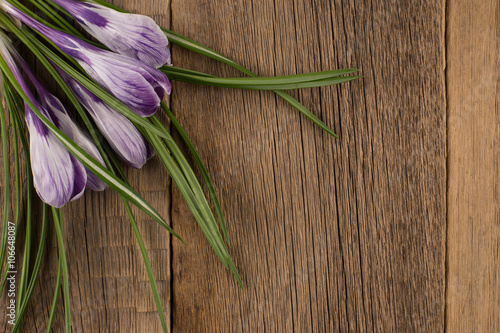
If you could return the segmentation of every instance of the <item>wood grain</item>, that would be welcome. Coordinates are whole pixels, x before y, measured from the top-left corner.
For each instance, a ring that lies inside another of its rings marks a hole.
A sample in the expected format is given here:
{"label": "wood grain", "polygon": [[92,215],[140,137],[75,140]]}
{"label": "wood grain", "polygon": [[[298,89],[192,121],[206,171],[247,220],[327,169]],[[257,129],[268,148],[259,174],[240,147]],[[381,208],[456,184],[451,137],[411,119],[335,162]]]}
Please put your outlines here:
{"label": "wood grain", "polygon": [[448,139],[449,168],[448,179],[448,245],[447,326],[449,332],[500,332],[500,166],[500,5],[498,1],[450,1],[447,13],[447,29]]}
{"label": "wood grain", "polygon": [[[293,93],[341,136],[340,142],[327,136],[271,93],[248,92],[175,84],[172,100],[174,110],[192,138],[215,181],[227,218],[233,246],[232,253],[243,276],[246,289],[241,291],[212,253],[177,191],[173,192],[172,226],[188,241],[187,247],[173,241],[173,332],[404,332],[408,331],[429,332],[444,331],[446,177],[445,146],[444,6],[442,2],[428,1],[280,1],[216,1],[172,0],[172,28],[235,59],[262,75],[279,75],[337,68],[359,68],[365,79],[335,87],[306,90]],[[173,57],[175,65],[222,75],[238,75],[235,71],[174,47]]]}
{"label": "wood grain", "polygon": [[[171,106],[199,150],[213,179],[227,217],[232,245],[231,252],[244,279],[246,289],[242,291],[214,255],[180,196],[157,159],[152,159],[142,171],[126,170],[134,186],[189,243],[184,246],[135,209],[173,332],[500,332],[500,201],[499,197],[500,115],[500,6],[496,0],[460,1],[264,0],[254,1],[230,0],[157,0],[153,1],[123,0],[112,2],[131,11],[152,16],[156,21],[215,49],[262,75],[280,75],[347,67],[359,68],[364,79],[338,86],[291,92],[341,136],[341,140],[332,139],[272,93],[241,91],[175,83]],[[89,193],[65,209],[74,332],[160,332],[161,328],[138,247],[118,195],[109,190],[104,193]],[[24,332],[45,332],[56,277],[57,241],[51,230],[41,274],[24,324]],[[174,46],[172,50],[174,65],[225,76],[239,76],[237,71]],[[63,305],[61,300],[53,332],[63,332]],[[36,214],[33,234],[38,238],[40,215]],[[9,331],[0,309],[0,330]]]}

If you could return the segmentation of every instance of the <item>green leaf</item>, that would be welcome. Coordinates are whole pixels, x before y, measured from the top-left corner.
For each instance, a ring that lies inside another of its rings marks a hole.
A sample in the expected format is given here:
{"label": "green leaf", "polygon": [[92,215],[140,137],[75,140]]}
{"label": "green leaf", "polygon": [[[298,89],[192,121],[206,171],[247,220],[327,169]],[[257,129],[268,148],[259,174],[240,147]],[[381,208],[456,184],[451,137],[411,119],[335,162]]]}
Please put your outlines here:
{"label": "green leaf", "polygon": [[167,115],[186,145],[190,151],[199,169],[207,187],[218,218],[221,226],[221,228],[227,243],[230,244],[229,237],[225,220],[220,203],[220,202],[211,179],[205,166],[194,145],[181,125],[174,115],[172,111],[167,107],[165,103],[162,103],[162,109]]}
{"label": "green leaf", "polygon": [[[4,218],[3,218],[0,254],[0,275],[3,271],[3,267],[5,260],[4,261],[7,251],[8,229],[8,225],[10,213],[10,172],[9,149],[8,133],[7,132],[6,119],[3,106],[3,103],[0,99],[0,129],[2,138],[3,154],[3,159],[4,177],[3,181],[4,187]],[[6,266],[6,271],[10,270]]]}
{"label": "green leaf", "polygon": [[59,257],[61,261],[62,270],[63,286],[63,293],[65,312],[65,316],[66,332],[71,333],[71,313],[70,304],[69,279],[69,274],[65,250],[63,228],[62,209],[52,208],[53,218],[58,242],[59,252]]}
{"label": "green leaf", "polygon": [[160,69],[171,78],[178,80],[185,80],[203,84],[207,84],[235,88],[247,87],[247,89],[256,89],[252,87],[269,86],[266,90],[273,90],[269,89],[274,86],[286,84],[290,85],[294,84],[316,82],[322,80],[330,79],[356,72],[358,69],[349,69],[333,70],[300,74],[283,76],[267,77],[249,77],[223,78],[212,76],[207,74],[194,71],[180,71],[179,68],[173,68],[169,66],[164,66]]}
{"label": "green leaf", "polygon": [[[224,63],[235,68],[244,73],[250,76],[258,76],[249,70],[234,61],[211,49],[205,46],[190,39],[172,31],[163,27],[161,28],[167,37],[169,41],[182,47],[195,52],[216,60]],[[101,3],[105,1],[97,0]]]}
{"label": "green leaf", "polygon": [[31,298],[37,281],[39,276],[42,261],[46,242],[48,226],[48,205],[43,204],[43,209],[42,228],[39,245],[33,269],[33,272],[27,289],[25,298],[23,300],[18,312],[16,314],[16,320],[15,324],[12,329],[12,333],[17,332],[21,327],[23,318],[28,305]]}
{"label": "green leaf", "polygon": [[[203,192],[192,173],[192,171],[182,155],[171,138],[165,139],[163,143],[159,137],[146,132],[145,136],[151,143],[157,152],[158,156],[165,166],[175,184],[181,193],[202,231],[216,254],[225,266],[230,269],[241,287],[243,287],[241,278],[228,253],[216,223],[215,219],[205,198]],[[157,120],[153,117],[151,121],[158,125]],[[164,144],[164,142],[170,150],[168,152]]]}
{"label": "green leaf", "polygon": [[51,307],[49,319],[46,331],[47,333],[51,333],[52,331],[53,322],[54,322],[57,310],[57,307],[59,299],[62,282],[63,269],[62,265],[62,259],[63,258],[59,257],[58,266],[57,276],[52,305]]}
{"label": "green leaf", "polygon": [[[332,85],[351,81],[361,77],[359,76],[337,76],[357,71],[352,69],[344,70],[340,70],[342,74],[332,73],[329,78],[327,74],[319,73],[314,73],[310,76],[303,74],[279,77],[262,77],[240,78],[217,78],[177,73],[179,72],[170,72],[166,69],[162,68],[161,70],[168,75],[169,79],[196,84],[240,89],[263,90],[287,90],[319,87]],[[313,79],[316,77],[321,77],[321,79]],[[326,79],[322,77],[327,76]]]}
{"label": "green leaf", "polygon": [[[257,75],[234,61],[211,49],[186,37],[165,28],[162,28],[169,41],[182,47],[203,55],[231,66],[252,77],[257,77]],[[316,116],[303,105],[287,93],[277,90],[272,91],[281,97],[321,128],[331,135],[338,139],[338,136],[325,124]],[[104,1],[99,0],[100,3]]]}
{"label": "green leaf", "polygon": [[168,328],[164,310],[159,293],[155,278],[145,245],[144,243],[137,224],[131,209],[127,201],[122,198],[124,204],[131,223],[133,228],[134,233],[138,242],[145,266],[157,309],[157,310],[163,330],[166,333],[168,332]]}
{"label": "green leaf", "polygon": [[[32,180],[29,155],[27,152],[27,141],[22,126],[21,128],[18,112],[19,108],[19,104],[13,93],[12,88],[8,81],[5,82],[5,96],[11,119],[13,135],[13,143],[15,164],[16,186],[16,201],[15,220],[14,222],[15,226],[14,239],[17,244],[18,235],[20,224],[21,196],[22,192],[21,185],[21,180],[19,156],[18,137],[18,131],[23,145],[26,161],[26,182],[27,192],[26,203],[27,218],[31,218],[31,209],[32,205],[31,200],[32,184]],[[0,292],[3,291],[6,281],[8,275],[6,271],[3,277],[1,285]]]}

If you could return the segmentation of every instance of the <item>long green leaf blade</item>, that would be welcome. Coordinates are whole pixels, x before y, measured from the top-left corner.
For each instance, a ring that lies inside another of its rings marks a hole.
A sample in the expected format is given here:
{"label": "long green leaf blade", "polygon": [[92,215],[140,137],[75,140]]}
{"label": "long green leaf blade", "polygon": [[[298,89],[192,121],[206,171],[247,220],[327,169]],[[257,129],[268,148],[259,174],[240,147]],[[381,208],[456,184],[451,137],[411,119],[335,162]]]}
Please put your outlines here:
{"label": "long green leaf blade", "polygon": [[225,78],[210,76],[204,73],[183,71],[181,71],[177,68],[172,68],[169,66],[165,66],[160,69],[172,78],[179,80],[187,80],[204,84],[216,85],[235,88],[248,87],[247,90],[251,87],[260,87],[269,86],[268,91],[274,86],[316,82],[320,80],[330,79],[344,75],[347,75],[359,71],[356,69],[346,69],[317,72],[282,76],[268,77],[237,77]]}
{"label": "long green leaf blade", "polygon": [[176,118],[172,111],[165,105],[167,104],[162,103],[162,109],[167,115],[186,145],[190,151],[198,167],[207,187],[218,218],[221,226],[221,228],[227,243],[230,244],[230,241],[224,216],[220,202],[211,179],[205,166],[193,143],[192,142],[182,126]]}
{"label": "long green leaf blade", "polygon": [[260,81],[260,77],[255,80],[250,80],[254,78],[247,78],[250,82],[246,82],[245,78],[218,78],[202,77],[186,74],[173,74],[169,74],[169,78],[179,81],[196,84],[222,87],[238,89],[261,90],[288,90],[308,88],[313,88],[333,85],[350,81],[360,78],[360,76],[336,76],[328,78],[311,81],[305,81],[297,80],[297,82],[290,80],[291,82],[286,83],[286,80],[281,77],[277,77],[276,84],[272,79],[264,81]]}

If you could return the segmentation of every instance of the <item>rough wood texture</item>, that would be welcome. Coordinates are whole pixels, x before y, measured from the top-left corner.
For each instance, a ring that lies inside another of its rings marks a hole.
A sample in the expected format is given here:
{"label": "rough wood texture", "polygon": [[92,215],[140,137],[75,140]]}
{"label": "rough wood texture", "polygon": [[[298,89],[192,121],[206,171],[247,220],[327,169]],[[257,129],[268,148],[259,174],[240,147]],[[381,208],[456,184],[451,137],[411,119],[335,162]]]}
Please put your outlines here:
{"label": "rough wood texture", "polygon": [[[152,16],[156,21],[221,52],[263,75],[279,75],[337,68],[358,67],[364,79],[337,86],[292,93],[341,136],[340,142],[330,137],[273,94],[175,84],[171,104],[206,163],[222,201],[233,246],[231,252],[244,279],[246,290],[239,289],[229,272],[223,269],[157,159],[153,159],[141,172],[127,170],[133,184],[189,243],[184,247],[141,213],[138,217],[173,332],[471,332],[500,332],[500,201],[499,196],[500,110],[500,6],[496,0],[467,1],[257,0],[156,0],[152,1],[124,0],[112,2],[130,10]],[[103,194],[90,193],[65,209],[74,332],[159,332],[161,328],[136,241],[118,196],[110,191]],[[24,332],[44,332],[56,280],[57,244],[54,232],[49,233],[46,258],[26,319]],[[235,70],[173,46],[174,65],[225,76],[239,76]],[[63,305],[61,301],[53,332],[63,332]],[[0,307],[0,331],[9,330]],[[34,238],[40,231],[35,222]]]}
{"label": "rough wood texture", "polygon": [[449,156],[448,189],[448,243],[447,327],[449,332],[500,332],[500,194],[499,190],[500,176],[500,24],[500,3],[494,1],[450,1],[447,11],[447,67]]}
{"label": "rough wood texture", "polygon": [[[335,87],[306,90],[295,94],[341,136],[340,142],[327,136],[271,93],[246,92],[223,89],[202,88],[184,84],[175,84],[172,106],[194,141],[215,180],[227,216],[233,247],[232,253],[244,278],[246,289],[242,291],[217,261],[177,192],[173,192],[173,227],[185,237],[187,247],[173,241],[173,332],[407,332],[436,332],[444,329],[446,163],[445,158],[444,13],[443,3],[432,1],[380,2],[360,1],[220,1],[172,0],[172,28],[218,50],[263,75],[279,75],[337,68],[359,68],[365,79]],[[235,71],[174,47],[174,63],[179,66],[223,75],[238,75]]]}

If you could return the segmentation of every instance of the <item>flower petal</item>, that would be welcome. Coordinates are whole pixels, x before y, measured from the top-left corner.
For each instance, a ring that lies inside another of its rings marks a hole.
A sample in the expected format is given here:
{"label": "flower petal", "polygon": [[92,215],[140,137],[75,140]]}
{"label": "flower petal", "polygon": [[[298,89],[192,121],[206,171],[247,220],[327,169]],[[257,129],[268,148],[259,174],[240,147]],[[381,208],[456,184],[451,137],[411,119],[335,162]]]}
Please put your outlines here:
{"label": "flower petal", "polygon": [[68,83],[78,98],[87,109],[91,115],[100,131],[117,154],[128,164],[135,168],[140,168],[147,162],[147,150],[145,140],[135,126],[123,115],[110,107],[73,79],[66,77]]}
{"label": "flower petal", "polygon": [[96,81],[108,91],[141,116],[148,117],[154,114],[158,109],[166,94],[171,94],[171,83],[163,73],[156,69],[129,58],[108,52],[104,52],[93,50],[82,50],[82,55],[81,60],[77,58],[77,60],[84,70]]}
{"label": "flower petal", "polygon": [[[80,128],[69,115],[59,99],[45,91],[45,94],[41,94],[42,102],[49,112],[55,125],[81,148],[106,168],[105,162],[95,144]],[[89,170],[87,169],[87,187],[95,191],[101,191],[106,189],[109,186]]]}
{"label": "flower petal", "polygon": [[153,67],[158,68],[165,64],[171,65],[171,58],[170,51],[168,47],[168,40],[158,25],[150,18],[146,16],[119,12],[113,9],[94,3],[82,1],[66,0],[55,0],[55,2],[69,12],[82,26],[86,31],[105,45],[112,50],[123,55],[139,60]]}
{"label": "flower petal", "polygon": [[87,181],[87,173],[86,169],[81,162],[76,159],[71,153],[70,155],[71,160],[74,170],[74,182],[73,191],[71,196],[70,201],[73,201],[79,198],[83,195]]}
{"label": "flower petal", "polygon": [[[82,164],[76,160],[55,136],[47,129],[40,131],[45,126],[27,106],[26,108],[26,118],[30,134],[30,153],[34,184],[36,190],[41,199],[45,202],[54,207],[60,208],[71,200],[80,196],[84,192],[80,189],[82,180],[85,185],[87,175]],[[78,179],[75,187],[75,177],[79,178]]]}

